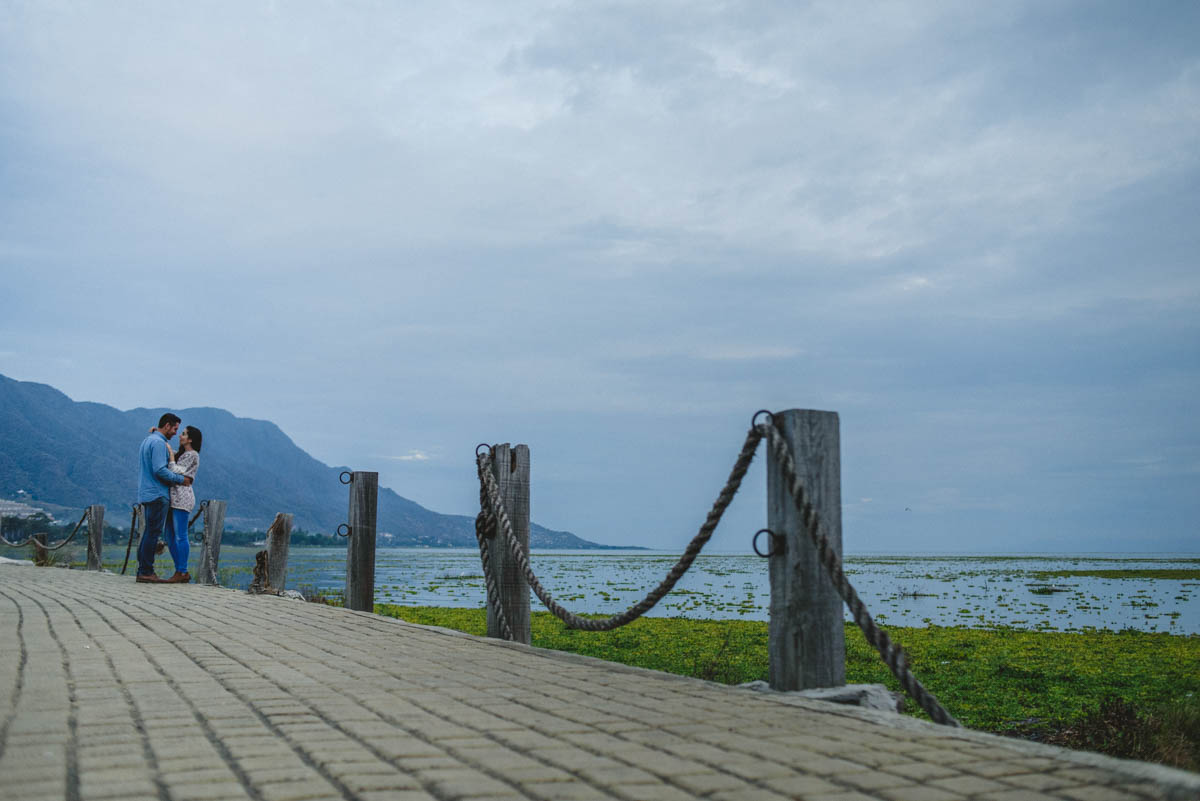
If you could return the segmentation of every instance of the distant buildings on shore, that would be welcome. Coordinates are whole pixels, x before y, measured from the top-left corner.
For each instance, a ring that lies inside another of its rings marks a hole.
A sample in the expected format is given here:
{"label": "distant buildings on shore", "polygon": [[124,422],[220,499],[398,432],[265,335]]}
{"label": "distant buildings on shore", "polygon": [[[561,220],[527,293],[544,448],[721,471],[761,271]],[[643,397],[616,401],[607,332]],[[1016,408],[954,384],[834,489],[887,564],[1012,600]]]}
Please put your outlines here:
{"label": "distant buildings on shore", "polygon": [[[0,499],[0,517],[19,518],[26,518],[38,515],[45,515],[53,521],[53,516],[45,510],[31,505],[27,503],[17,500]],[[18,494],[24,494],[22,491]]]}

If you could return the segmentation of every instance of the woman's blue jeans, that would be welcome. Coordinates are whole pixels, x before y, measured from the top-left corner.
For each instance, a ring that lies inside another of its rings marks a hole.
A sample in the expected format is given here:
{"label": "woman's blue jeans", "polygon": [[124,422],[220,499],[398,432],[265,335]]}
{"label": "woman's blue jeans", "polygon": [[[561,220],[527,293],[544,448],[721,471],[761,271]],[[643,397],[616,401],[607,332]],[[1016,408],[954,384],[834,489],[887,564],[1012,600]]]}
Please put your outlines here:
{"label": "woman's blue jeans", "polygon": [[175,571],[179,573],[187,573],[190,550],[188,535],[188,524],[189,512],[186,510],[171,508],[167,517],[165,538],[175,566]]}

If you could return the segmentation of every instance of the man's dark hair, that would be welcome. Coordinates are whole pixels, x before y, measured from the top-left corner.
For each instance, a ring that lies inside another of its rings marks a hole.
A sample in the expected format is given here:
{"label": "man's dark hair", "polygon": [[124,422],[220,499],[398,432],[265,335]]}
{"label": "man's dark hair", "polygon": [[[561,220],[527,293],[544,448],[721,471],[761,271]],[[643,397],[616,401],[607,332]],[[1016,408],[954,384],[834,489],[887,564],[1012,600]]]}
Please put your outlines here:
{"label": "man's dark hair", "polygon": [[161,416],[158,423],[158,427],[161,428],[167,425],[177,424],[181,422],[181,418],[172,413],[168,412]]}

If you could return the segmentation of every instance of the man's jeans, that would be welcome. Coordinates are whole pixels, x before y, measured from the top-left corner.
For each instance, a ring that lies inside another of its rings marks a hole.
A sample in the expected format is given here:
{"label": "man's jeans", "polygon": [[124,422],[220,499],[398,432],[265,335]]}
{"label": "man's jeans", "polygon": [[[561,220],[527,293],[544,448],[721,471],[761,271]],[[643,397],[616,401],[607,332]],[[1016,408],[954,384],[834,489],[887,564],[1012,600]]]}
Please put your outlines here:
{"label": "man's jeans", "polygon": [[163,532],[168,502],[166,498],[160,498],[153,501],[142,503],[145,515],[145,529],[138,548],[138,575],[144,575],[153,574],[157,544]]}
{"label": "man's jeans", "polygon": [[187,573],[190,550],[190,544],[187,536],[189,512],[181,509],[172,508],[167,512],[165,538],[177,573]]}

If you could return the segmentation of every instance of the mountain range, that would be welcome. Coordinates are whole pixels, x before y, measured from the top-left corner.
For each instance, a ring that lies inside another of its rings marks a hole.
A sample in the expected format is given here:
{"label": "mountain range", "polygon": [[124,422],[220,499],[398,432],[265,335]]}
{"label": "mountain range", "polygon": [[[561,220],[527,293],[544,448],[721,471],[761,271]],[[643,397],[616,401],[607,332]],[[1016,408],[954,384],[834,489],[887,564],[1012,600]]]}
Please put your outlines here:
{"label": "mountain range", "polygon": [[[226,527],[241,530],[263,530],[279,511],[293,514],[295,528],[330,533],[346,518],[348,494],[338,475],[348,467],[324,465],[296,445],[279,427],[269,421],[241,418],[219,408],[158,409],[140,408],[124,411],[100,403],[76,402],[50,385],[19,381],[0,375],[0,498],[19,499],[66,516],[94,503],[106,505],[108,522],[120,526],[135,499],[138,445],[163,412],[172,411],[204,433],[196,497],[227,500]],[[474,516],[436,513],[382,486],[378,491],[377,531],[393,535],[389,545],[475,547]],[[608,548],[563,531],[554,531],[531,523],[530,546],[544,548]]]}

